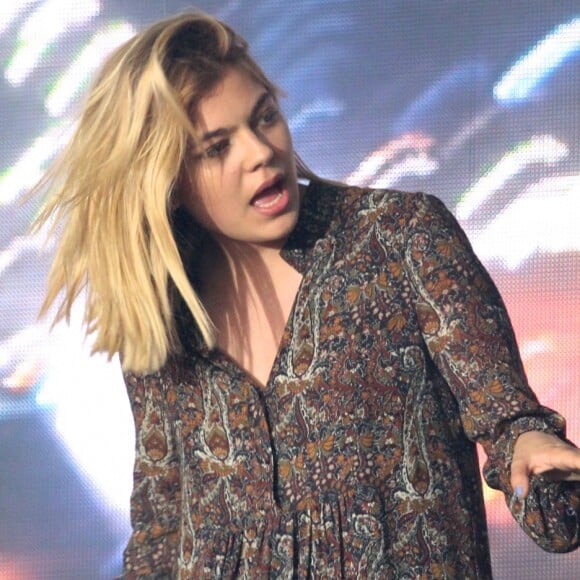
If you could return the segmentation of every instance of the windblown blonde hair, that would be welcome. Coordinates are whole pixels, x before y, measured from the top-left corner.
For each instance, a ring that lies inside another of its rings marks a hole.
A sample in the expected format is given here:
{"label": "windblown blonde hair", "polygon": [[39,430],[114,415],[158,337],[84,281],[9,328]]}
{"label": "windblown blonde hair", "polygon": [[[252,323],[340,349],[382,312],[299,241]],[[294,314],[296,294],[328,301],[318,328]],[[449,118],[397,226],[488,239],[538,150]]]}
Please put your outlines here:
{"label": "windblown blonde hair", "polygon": [[[94,333],[93,352],[121,353],[124,370],[147,372],[159,369],[170,354],[180,349],[175,320],[175,289],[191,312],[201,334],[209,348],[215,343],[213,326],[187,275],[172,228],[171,198],[187,158],[188,144],[196,140],[195,117],[198,103],[221,79],[227,66],[242,67],[274,94],[276,89],[248,53],[247,43],[227,25],[206,14],[185,14],[159,22],[138,34],[119,48],[106,60],[89,93],[75,133],[62,154],[38,185],[37,190],[48,188],[50,195],[35,224],[36,230],[47,222],[62,226],[62,234],[49,276],[47,294],[40,313],[44,315],[63,293],[54,321],[69,320],[73,303],[86,288],[85,320],[87,333]],[[298,175],[309,177],[313,176],[297,157]]]}

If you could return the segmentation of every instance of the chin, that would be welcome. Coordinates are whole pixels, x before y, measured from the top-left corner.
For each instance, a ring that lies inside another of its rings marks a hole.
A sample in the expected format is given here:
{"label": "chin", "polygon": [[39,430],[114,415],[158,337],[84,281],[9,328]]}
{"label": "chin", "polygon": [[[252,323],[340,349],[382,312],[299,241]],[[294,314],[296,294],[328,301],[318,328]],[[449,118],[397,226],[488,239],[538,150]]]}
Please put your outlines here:
{"label": "chin", "polygon": [[281,250],[288,238],[294,229],[296,225],[296,220],[293,220],[291,225],[287,227],[283,228],[279,228],[276,232],[267,232],[265,236],[261,239],[254,242],[254,243],[270,247],[275,247]]}

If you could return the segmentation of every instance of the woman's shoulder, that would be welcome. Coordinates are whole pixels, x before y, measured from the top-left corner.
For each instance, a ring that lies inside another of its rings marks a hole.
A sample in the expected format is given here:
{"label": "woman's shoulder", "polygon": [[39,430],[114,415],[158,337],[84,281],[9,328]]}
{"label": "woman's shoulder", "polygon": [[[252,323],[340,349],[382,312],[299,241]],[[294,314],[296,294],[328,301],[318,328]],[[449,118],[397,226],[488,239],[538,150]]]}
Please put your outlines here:
{"label": "woman's shoulder", "polygon": [[375,222],[379,219],[383,226],[400,231],[408,226],[412,227],[422,224],[426,225],[435,218],[447,220],[452,217],[445,205],[440,199],[432,195],[421,192],[412,192],[393,189],[377,188],[354,185],[328,180],[318,180],[310,183],[308,190],[308,196],[316,199],[318,207],[322,211],[331,206],[344,228],[352,220],[358,221],[362,220]]}
{"label": "woman's shoulder", "polygon": [[137,395],[141,392],[154,390],[163,393],[172,386],[184,380],[184,378],[193,367],[197,356],[197,352],[188,350],[184,348],[179,348],[170,353],[165,362],[160,368],[143,372],[139,372],[129,369],[123,369],[123,378],[130,396]]}

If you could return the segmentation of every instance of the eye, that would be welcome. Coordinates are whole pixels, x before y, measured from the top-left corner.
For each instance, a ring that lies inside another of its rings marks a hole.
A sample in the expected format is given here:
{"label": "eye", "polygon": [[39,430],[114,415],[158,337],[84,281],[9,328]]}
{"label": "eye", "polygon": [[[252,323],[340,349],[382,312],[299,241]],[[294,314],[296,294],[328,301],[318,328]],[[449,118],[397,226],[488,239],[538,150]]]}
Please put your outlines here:
{"label": "eye", "polygon": [[261,115],[259,120],[260,124],[268,126],[275,124],[278,120],[280,116],[280,112],[277,107],[271,106],[264,110]]}
{"label": "eye", "polygon": [[229,146],[229,140],[224,139],[215,143],[207,149],[204,153],[204,157],[211,159],[218,158],[224,155],[227,150]]}

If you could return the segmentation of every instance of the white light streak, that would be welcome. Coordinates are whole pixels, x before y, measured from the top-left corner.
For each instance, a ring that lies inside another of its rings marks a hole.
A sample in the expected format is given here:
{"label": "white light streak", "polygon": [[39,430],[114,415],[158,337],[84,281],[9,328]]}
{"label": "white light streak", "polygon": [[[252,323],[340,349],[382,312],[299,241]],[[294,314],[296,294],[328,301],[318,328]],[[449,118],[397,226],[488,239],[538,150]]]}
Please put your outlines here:
{"label": "white light streak", "polygon": [[453,135],[448,143],[444,147],[441,152],[441,158],[448,159],[453,155],[471,139],[484,129],[501,109],[494,105],[481,112],[477,113],[474,118],[471,119],[466,123]]}
{"label": "white light streak", "polygon": [[104,355],[90,355],[90,346],[85,339],[82,324],[82,300],[73,311],[71,325],[60,323],[52,330],[47,357],[46,380],[38,400],[40,404],[54,406],[56,428],[79,468],[110,506],[127,516],[132,482],[131,474],[134,455],[134,431],[130,408],[118,358],[109,363]]}
{"label": "white light streak", "polygon": [[520,347],[520,354],[525,363],[529,359],[536,355],[541,354],[552,352],[554,348],[553,341],[549,340],[545,338],[540,338],[533,340],[527,340],[522,343]]}
{"label": "white light streak", "polygon": [[34,324],[21,329],[15,334],[0,342],[0,368],[5,368],[14,364],[14,360],[22,360],[24,352],[30,351],[31,349],[40,351],[43,343],[46,339],[46,327]]}
{"label": "white light streak", "polygon": [[85,0],[79,7],[79,3],[74,0],[46,0],[26,21],[19,32],[18,47],[5,71],[5,79],[13,86],[21,86],[38,64],[42,57],[56,40],[73,28],[91,22],[100,12],[100,2],[96,0]]}
{"label": "white light streak", "polygon": [[50,116],[57,117],[64,114],[73,101],[77,98],[88,81],[111,51],[134,35],[136,31],[129,23],[120,22],[109,25],[106,29],[96,33],[68,69],[61,77],[46,99],[45,107]]}
{"label": "white light streak", "polygon": [[545,178],[531,185],[526,191],[510,204],[481,232],[467,230],[476,252],[482,260],[500,259],[509,269],[516,269],[536,251],[555,253],[580,251],[580,229],[577,224],[580,214],[580,175],[570,175]]}
{"label": "white light streak", "polygon": [[23,12],[31,5],[36,3],[40,0],[3,0],[0,9],[0,34],[4,33],[18,17]]}
{"label": "white light streak", "polygon": [[42,135],[36,138],[32,145],[25,151],[17,161],[0,179],[0,205],[7,205],[17,200],[21,194],[35,185],[42,176],[47,163],[64,145],[71,135],[72,127],[67,130],[62,125],[50,129]]}
{"label": "white light streak", "polygon": [[331,117],[339,115],[344,109],[344,105],[338,100],[331,98],[320,98],[306,105],[295,115],[289,121],[289,126],[292,131],[296,130],[308,124],[313,119],[319,117]]}
{"label": "white light streak", "polygon": [[491,170],[475,183],[473,187],[465,192],[455,210],[456,217],[461,220],[469,219],[473,214],[483,203],[497,192],[511,179],[523,171],[531,164],[539,163],[554,164],[566,157],[569,151],[567,146],[550,135],[534,136],[529,140],[519,144],[502,158]]}
{"label": "white light streak", "polygon": [[403,157],[405,153],[414,153],[418,156],[426,155],[433,144],[433,139],[429,136],[419,133],[406,133],[398,138],[388,142],[368,155],[351,174],[344,179],[348,183],[354,183],[362,185],[368,185],[384,166],[392,162],[397,158]]}
{"label": "white light streak", "polygon": [[427,176],[438,170],[439,166],[437,161],[425,154],[419,155],[412,155],[406,158],[402,161],[393,165],[384,173],[371,183],[371,187],[380,188],[388,188],[393,186],[405,176]]}
{"label": "white light streak", "polygon": [[47,248],[50,243],[46,238],[48,231],[46,229],[36,235],[17,236],[12,239],[7,247],[0,251],[0,277],[14,263],[25,254],[32,251],[37,252]]}
{"label": "white light streak", "polygon": [[508,103],[522,101],[528,98],[532,93],[545,79],[568,59],[580,50],[580,18],[576,18],[570,22],[557,27],[524,56],[517,61],[503,76],[493,89],[493,93],[496,100],[501,103]]}
{"label": "white light streak", "polygon": [[38,323],[24,327],[17,332],[0,343],[0,368],[1,372],[0,391],[19,393],[23,396],[33,389],[38,383],[44,359],[42,354],[46,351],[45,346],[48,339],[47,324]]}

